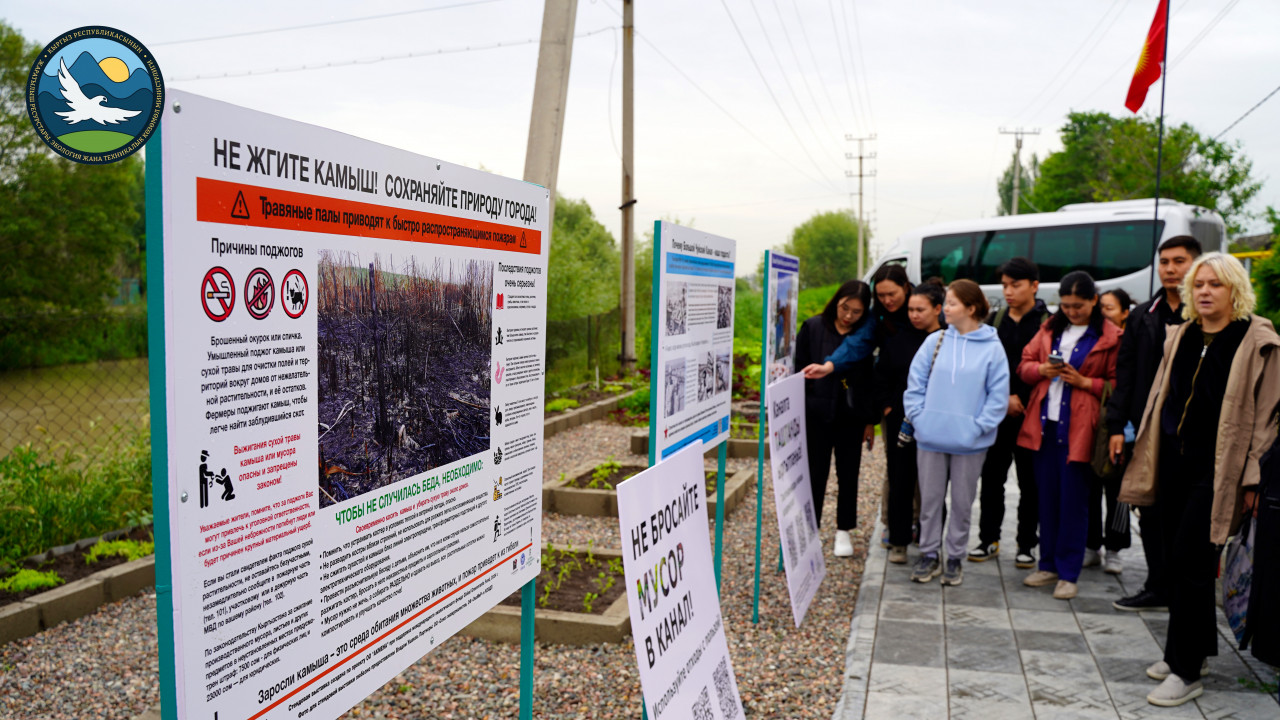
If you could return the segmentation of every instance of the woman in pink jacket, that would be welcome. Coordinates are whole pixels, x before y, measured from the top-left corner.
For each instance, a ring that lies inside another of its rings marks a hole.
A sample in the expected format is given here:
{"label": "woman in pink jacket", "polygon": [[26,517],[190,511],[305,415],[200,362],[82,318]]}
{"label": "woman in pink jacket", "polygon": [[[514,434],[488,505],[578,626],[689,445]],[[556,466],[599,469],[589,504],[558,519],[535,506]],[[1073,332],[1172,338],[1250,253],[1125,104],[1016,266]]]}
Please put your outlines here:
{"label": "woman in pink jacket", "polygon": [[1073,271],[1062,278],[1059,285],[1059,309],[1024,349],[1018,375],[1033,387],[1018,440],[1019,446],[1035,451],[1035,470],[1039,495],[1041,558],[1038,570],[1023,580],[1026,586],[1039,587],[1056,583],[1053,597],[1065,600],[1075,597],[1087,539],[1090,489],[1093,479],[1091,462],[1104,382],[1115,382],[1120,330],[1103,317],[1094,280],[1084,271]]}

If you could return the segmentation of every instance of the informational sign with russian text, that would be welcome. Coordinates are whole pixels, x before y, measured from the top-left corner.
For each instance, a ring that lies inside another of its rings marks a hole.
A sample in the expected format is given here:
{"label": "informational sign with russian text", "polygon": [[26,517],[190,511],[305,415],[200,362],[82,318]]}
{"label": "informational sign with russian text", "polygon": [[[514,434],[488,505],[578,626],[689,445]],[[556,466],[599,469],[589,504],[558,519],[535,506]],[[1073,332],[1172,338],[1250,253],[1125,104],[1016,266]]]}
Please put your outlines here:
{"label": "informational sign with russian text", "polygon": [[731,401],[736,241],[662,221],[655,222],[655,245],[653,299],[652,403],[651,442],[655,443],[655,458],[665,458],[699,439],[709,447],[728,439]]}
{"label": "informational sign with russian text", "polygon": [[782,545],[784,564],[795,624],[799,627],[825,575],[825,562],[817,525],[807,454],[804,375],[796,373],[767,387],[766,398],[772,477],[778,526]]}
{"label": "informational sign with russian text", "polygon": [[172,592],[174,632],[178,717],[193,719],[336,718],[536,575],[540,539],[548,197],[546,189],[186,93],[174,92],[147,170],[162,174],[165,387],[152,389],[165,403]]}
{"label": "informational sign with russian text", "polygon": [[703,463],[703,444],[697,439],[667,459],[617,486],[621,539],[631,625],[644,699],[650,718],[694,718],[738,720],[744,715],[724,629],[709,537]]}
{"label": "informational sign with russian text", "polygon": [[796,338],[799,307],[799,261],[797,257],[767,250],[767,295],[765,334],[765,365],[768,384],[786,377],[795,372],[794,361],[794,343]]}

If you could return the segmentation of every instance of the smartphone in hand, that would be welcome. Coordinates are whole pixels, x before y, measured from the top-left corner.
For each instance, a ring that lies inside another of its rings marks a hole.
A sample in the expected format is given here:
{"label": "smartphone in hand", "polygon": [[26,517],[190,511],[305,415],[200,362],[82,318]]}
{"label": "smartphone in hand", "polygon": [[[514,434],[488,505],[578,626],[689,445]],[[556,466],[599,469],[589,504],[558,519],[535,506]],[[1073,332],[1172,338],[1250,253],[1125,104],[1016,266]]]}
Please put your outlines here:
{"label": "smartphone in hand", "polygon": [[1049,354],[1048,358],[1048,362],[1052,365],[1058,366],[1064,364],[1064,359],[1061,354],[1056,351],[1054,351]]}

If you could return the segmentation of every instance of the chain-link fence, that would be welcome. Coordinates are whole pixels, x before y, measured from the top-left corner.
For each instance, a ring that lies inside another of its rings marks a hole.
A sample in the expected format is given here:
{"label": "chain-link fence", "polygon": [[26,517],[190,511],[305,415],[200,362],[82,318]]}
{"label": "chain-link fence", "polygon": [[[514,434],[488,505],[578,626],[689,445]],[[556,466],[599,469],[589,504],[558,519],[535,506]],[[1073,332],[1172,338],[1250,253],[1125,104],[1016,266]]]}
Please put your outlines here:
{"label": "chain-link fence", "polygon": [[30,444],[46,457],[72,457],[78,463],[97,463],[134,442],[148,426],[149,396],[145,306],[137,305],[88,314],[51,314],[0,316],[0,459],[10,454],[14,448]]}

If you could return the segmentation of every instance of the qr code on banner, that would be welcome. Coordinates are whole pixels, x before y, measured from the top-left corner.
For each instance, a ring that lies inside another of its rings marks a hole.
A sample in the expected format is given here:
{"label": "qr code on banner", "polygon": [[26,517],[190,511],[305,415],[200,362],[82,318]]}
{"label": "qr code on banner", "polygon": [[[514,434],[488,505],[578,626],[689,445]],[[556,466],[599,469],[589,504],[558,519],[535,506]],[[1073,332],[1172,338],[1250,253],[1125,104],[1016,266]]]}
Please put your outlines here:
{"label": "qr code on banner", "polygon": [[714,720],[714,715],[710,700],[708,689],[704,686],[697,700],[692,708],[692,718],[695,720]]}
{"label": "qr code on banner", "polygon": [[722,715],[727,720],[733,720],[737,717],[739,706],[733,695],[733,690],[726,658],[722,658],[713,673],[714,681]]}
{"label": "qr code on banner", "polygon": [[812,542],[816,535],[816,524],[813,507],[811,501],[807,501],[803,504],[805,517],[808,521],[805,528],[807,532],[809,542]]}
{"label": "qr code on banner", "polygon": [[795,524],[792,522],[785,525],[785,544],[787,548],[787,552],[792,566],[796,567],[799,560]]}

